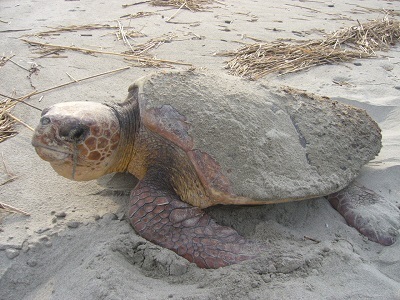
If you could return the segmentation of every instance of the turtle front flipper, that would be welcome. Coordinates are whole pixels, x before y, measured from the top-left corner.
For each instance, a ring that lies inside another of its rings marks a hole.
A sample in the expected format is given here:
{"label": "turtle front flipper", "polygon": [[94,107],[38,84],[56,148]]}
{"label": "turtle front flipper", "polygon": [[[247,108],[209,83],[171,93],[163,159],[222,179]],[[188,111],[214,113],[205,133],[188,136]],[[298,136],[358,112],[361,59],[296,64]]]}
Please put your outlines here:
{"label": "turtle front flipper", "polygon": [[200,209],[183,202],[172,189],[155,180],[144,178],[131,193],[131,206],[129,212],[130,223],[138,234],[148,240],[173,251],[202,268],[217,268],[237,263],[257,256],[262,249],[257,243],[246,240],[233,229],[228,227],[219,225]]}
{"label": "turtle front flipper", "polygon": [[400,211],[397,207],[385,200],[373,191],[359,185],[353,184],[342,190],[327,197],[331,204],[345,219],[348,224],[356,229],[370,240],[386,246],[392,245],[396,240],[400,226]]}

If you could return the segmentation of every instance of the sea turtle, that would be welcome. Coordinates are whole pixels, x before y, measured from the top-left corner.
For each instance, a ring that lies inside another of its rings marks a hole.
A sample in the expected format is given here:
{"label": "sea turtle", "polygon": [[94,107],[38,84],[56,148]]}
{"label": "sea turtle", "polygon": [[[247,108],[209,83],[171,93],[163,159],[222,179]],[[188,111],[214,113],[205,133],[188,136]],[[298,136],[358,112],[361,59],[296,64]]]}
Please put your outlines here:
{"label": "sea turtle", "polygon": [[233,229],[216,223],[201,209],[218,204],[231,204],[250,205],[274,203],[306,199],[329,195],[331,202],[350,224],[371,239],[387,245],[394,241],[394,234],[369,223],[368,214],[360,214],[351,195],[359,199],[372,195],[368,190],[357,187],[340,192],[353,181],[362,166],[378,154],[381,147],[381,134],[378,125],[362,110],[333,101],[288,88],[273,88],[227,75],[185,71],[153,74],[140,79],[130,86],[128,98],[122,104],[103,104],[92,102],[72,102],[60,103],[44,110],[32,142],[39,156],[50,163],[57,173],[72,180],[91,180],[113,172],[129,172],[139,180],[131,195],[131,203],[128,215],[131,224],[137,233],[148,240],[172,250],[200,267],[215,268],[236,263],[255,256],[264,248],[263,244],[246,240]]}

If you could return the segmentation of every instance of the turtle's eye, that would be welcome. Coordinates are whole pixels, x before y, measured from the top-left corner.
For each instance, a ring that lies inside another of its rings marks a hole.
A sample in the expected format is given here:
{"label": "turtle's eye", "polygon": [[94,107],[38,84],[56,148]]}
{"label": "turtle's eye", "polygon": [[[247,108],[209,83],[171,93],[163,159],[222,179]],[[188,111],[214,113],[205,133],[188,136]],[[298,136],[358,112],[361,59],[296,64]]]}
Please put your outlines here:
{"label": "turtle's eye", "polygon": [[42,117],[40,121],[41,125],[47,125],[51,122],[50,118],[46,117]]}

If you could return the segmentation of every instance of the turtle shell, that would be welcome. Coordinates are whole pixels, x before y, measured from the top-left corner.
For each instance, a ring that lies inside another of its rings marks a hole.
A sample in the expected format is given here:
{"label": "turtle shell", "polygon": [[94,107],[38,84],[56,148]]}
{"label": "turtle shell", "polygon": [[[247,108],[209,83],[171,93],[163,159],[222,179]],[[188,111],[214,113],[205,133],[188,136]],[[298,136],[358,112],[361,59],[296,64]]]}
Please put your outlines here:
{"label": "turtle shell", "polygon": [[252,199],[254,203],[275,203],[317,197],[333,193],[345,187],[357,176],[361,167],[377,155],[381,147],[381,135],[379,127],[363,110],[321,97],[288,88],[276,88],[223,74],[190,72],[181,72],[159,73],[139,79],[132,87],[137,91],[142,116],[147,113],[144,124],[171,141],[186,151],[204,185],[214,195],[218,195],[219,203],[250,203],[242,199]]}

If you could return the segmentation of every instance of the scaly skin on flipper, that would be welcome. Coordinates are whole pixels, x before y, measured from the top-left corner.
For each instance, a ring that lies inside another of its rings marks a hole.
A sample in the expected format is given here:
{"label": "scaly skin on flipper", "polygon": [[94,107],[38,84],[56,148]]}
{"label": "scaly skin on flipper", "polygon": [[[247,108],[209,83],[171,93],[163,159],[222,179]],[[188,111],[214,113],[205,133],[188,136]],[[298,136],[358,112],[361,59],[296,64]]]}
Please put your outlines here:
{"label": "scaly skin on flipper", "polygon": [[168,183],[164,183],[160,175],[147,175],[131,193],[131,207],[129,211],[129,217],[131,224],[137,233],[148,240],[173,251],[202,268],[218,268],[256,257],[261,250],[261,246],[242,237],[234,229],[219,225],[200,209],[183,202],[172,192],[172,188],[168,187]]}
{"label": "scaly skin on flipper", "polygon": [[383,199],[373,191],[359,185],[353,184],[348,187],[336,193],[326,196],[331,204],[345,219],[348,224],[356,229],[370,240],[386,246],[390,246],[396,241],[396,237],[400,224],[400,212],[398,208]]}

